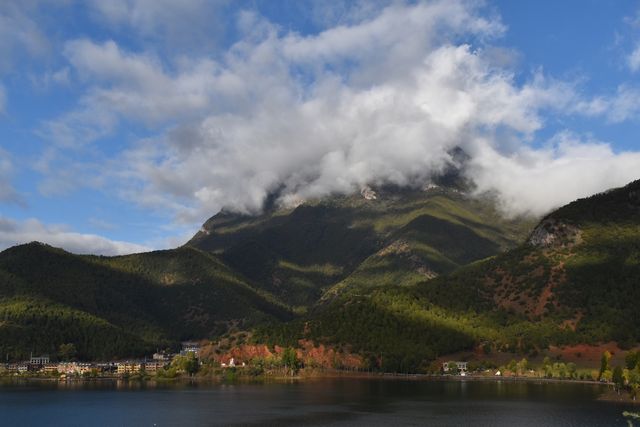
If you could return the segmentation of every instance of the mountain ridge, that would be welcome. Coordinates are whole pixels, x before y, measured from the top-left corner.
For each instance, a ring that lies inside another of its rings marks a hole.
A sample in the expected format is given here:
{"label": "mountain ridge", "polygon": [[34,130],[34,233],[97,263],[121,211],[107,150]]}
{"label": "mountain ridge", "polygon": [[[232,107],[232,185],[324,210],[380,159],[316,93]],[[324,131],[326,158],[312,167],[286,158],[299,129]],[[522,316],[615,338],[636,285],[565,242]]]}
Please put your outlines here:
{"label": "mountain ridge", "polygon": [[287,346],[313,342],[360,354],[372,368],[387,371],[418,371],[436,357],[463,350],[532,354],[554,345],[615,341],[626,347],[639,341],[637,304],[640,300],[636,278],[640,275],[640,180],[626,186],[572,202],[542,218],[535,226],[531,220],[501,218],[491,199],[472,197],[453,187],[430,186],[419,189],[371,188],[364,194],[310,201],[291,209],[274,208],[254,217],[223,212],[212,217],[189,243],[176,249],[114,257],[76,255],[42,244],[31,243],[0,251],[0,352],[17,357],[31,351],[55,352],[60,343],[75,342],[82,358],[109,358],[143,354],[161,347],[173,347],[181,339],[212,339],[240,331],[250,331],[253,343]]}
{"label": "mountain ridge", "polygon": [[[289,304],[309,306],[319,299],[324,291],[356,271],[362,263],[376,254],[404,241],[415,270],[430,271],[435,275],[448,272],[467,262],[488,256],[515,245],[526,236],[534,224],[530,220],[502,218],[490,199],[477,198],[466,195],[455,187],[444,187],[433,184],[425,188],[402,189],[387,187],[371,189],[376,195],[375,199],[361,195],[343,196],[308,202],[295,208],[274,210],[255,217],[250,217],[223,212],[210,218],[199,232],[186,244],[217,254],[229,264],[253,280],[258,281]],[[448,234],[457,234],[471,240],[464,248],[449,242]],[[398,255],[389,249],[387,262],[406,264]],[[315,270],[315,274],[302,274],[305,269]],[[285,292],[298,292],[290,296]],[[419,272],[413,279],[421,277]]]}
{"label": "mountain ridge", "polygon": [[[378,368],[385,370],[420,370],[425,361],[456,351],[516,352],[522,354],[536,354],[552,345],[561,345],[615,341],[623,347],[634,346],[640,338],[638,306],[640,295],[637,279],[640,275],[640,211],[637,197],[640,181],[636,181],[624,187],[573,202],[546,216],[523,243],[514,249],[464,266],[446,275],[404,286],[356,287],[350,292],[337,293],[316,306],[303,321],[304,328],[294,323],[276,334],[294,343],[299,336],[326,344],[351,346],[352,350],[382,361]],[[265,329],[259,339],[270,341],[269,331]]]}

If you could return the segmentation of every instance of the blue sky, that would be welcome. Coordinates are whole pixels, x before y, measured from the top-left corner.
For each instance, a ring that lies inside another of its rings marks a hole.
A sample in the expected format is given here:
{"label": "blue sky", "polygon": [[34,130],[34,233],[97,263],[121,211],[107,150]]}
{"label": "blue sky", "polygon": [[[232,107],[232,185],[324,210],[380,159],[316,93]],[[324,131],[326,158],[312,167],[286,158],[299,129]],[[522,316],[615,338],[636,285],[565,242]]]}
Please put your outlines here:
{"label": "blue sky", "polygon": [[640,145],[637,141],[640,104],[640,1],[388,1],[372,2],[155,0],[71,1],[7,1],[0,4],[0,248],[37,239],[79,253],[115,254],[175,246],[185,242],[203,221],[223,207],[246,213],[258,213],[265,196],[278,189],[282,205],[294,206],[310,198],[355,191],[364,186],[388,182],[419,186],[447,163],[450,148],[462,145],[473,157],[467,174],[477,183],[477,193],[495,192],[505,215],[541,214],[568,201],[640,178]]}

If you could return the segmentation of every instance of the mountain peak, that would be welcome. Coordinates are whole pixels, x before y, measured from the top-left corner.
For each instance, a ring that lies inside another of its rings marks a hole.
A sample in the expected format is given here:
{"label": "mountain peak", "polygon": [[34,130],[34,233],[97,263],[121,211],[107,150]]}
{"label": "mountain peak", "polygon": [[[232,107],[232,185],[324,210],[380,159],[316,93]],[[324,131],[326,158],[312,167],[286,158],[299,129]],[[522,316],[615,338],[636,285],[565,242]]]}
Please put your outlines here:
{"label": "mountain peak", "polygon": [[52,252],[59,252],[68,253],[64,250],[39,241],[32,241],[30,242],[16,245],[6,249],[2,252],[17,251],[24,251],[37,250],[39,251],[44,250]]}

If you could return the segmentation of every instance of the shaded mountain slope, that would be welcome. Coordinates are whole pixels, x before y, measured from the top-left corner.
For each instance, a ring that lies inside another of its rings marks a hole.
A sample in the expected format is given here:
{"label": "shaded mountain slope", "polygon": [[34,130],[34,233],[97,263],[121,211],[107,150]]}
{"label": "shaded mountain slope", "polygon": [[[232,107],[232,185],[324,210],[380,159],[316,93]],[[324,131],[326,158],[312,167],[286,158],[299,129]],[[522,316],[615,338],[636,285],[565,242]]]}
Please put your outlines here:
{"label": "shaded mountain slope", "polygon": [[132,355],[162,346],[172,345],[182,339],[212,336],[225,332],[232,325],[249,326],[258,322],[276,318],[287,320],[291,315],[287,308],[265,292],[254,289],[240,276],[232,271],[215,257],[192,248],[184,248],[118,257],[77,256],[43,244],[34,243],[10,248],[0,254],[0,354],[24,355],[30,352],[54,352],[61,343],[74,342],[82,356],[87,358]]}
{"label": "shaded mountain slope", "polygon": [[467,262],[494,254],[512,246],[528,232],[532,223],[520,220],[504,220],[493,210],[493,201],[472,199],[453,188],[432,186],[425,189],[384,188],[353,196],[343,196],[308,202],[294,209],[271,209],[262,215],[253,217],[221,213],[212,218],[188,245],[177,249],[116,257],[78,256],[49,246],[36,243],[14,247],[0,253],[0,352],[18,358],[32,352],[54,352],[61,343],[74,342],[82,358],[105,358],[135,355],[160,347],[171,346],[184,339],[214,338],[232,329],[247,329],[268,323],[285,324],[312,308],[327,289],[334,289],[407,285],[450,271]]}
{"label": "shaded mountain slope", "polygon": [[531,221],[520,219],[506,220],[497,213],[492,200],[471,198],[452,187],[429,186],[423,189],[400,189],[396,188],[366,189],[361,195],[339,196],[305,203],[293,209],[275,209],[256,217],[243,216],[223,212],[209,219],[200,231],[187,245],[217,254],[229,265],[284,301],[295,306],[310,306],[320,298],[325,290],[350,277],[355,281],[379,284],[390,283],[411,283],[451,271],[461,265],[498,253],[514,246],[526,236],[534,225]]}

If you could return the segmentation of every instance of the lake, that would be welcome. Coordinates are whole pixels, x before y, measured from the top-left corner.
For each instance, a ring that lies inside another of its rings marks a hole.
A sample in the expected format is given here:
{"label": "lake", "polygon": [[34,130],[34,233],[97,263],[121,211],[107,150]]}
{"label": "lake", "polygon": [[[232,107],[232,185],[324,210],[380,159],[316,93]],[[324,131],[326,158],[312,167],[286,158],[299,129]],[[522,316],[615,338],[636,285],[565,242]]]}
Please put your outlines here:
{"label": "lake", "polygon": [[228,384],[178,383],[154,385],[150,384],[106,382],[87,383],[25,382],[0,385],[0,425],[15,426],[206,426],[221,425],[238,426],[249,425],[296,426],[300,424],[322,426],[388,426],[392,425],[447,426],[628,426],[621,412],[634,409],[633,405],[602,402],[596,400],[601,387],[587,384],[496,381],[418,381],[391,379],[365,379],[342,378],[309,380],[286,383],[244,383]]}

